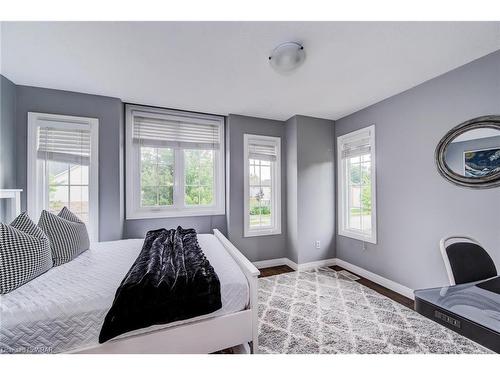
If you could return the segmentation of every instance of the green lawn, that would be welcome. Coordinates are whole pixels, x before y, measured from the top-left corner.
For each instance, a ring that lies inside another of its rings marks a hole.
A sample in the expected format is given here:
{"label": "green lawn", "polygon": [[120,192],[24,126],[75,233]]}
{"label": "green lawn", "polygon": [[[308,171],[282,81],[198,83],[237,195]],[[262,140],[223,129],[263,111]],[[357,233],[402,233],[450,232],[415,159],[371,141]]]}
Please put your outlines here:
{"label": "green lawn", "polygon": [[[258,225],[266,226],[270,226],[271,224],[271,214],[264,214],[260,216],[258,215],[250,215],[250,226],[260,226]],[[260,222],[260,218],[262,218],[262,223]]]}
{"label": "green lawn", "polygon": [[371,210],[369,209],[361,209],[351,208],[351,212],[352,214],[371,215]]}

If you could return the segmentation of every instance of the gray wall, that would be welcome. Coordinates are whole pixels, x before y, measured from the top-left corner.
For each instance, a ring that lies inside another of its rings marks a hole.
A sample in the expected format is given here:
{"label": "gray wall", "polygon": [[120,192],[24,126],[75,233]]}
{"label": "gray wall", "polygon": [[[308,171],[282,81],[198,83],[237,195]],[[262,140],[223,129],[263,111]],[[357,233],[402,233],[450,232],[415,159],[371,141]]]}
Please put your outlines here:
{"label": "gray wall", "polygon": [[[334,152],[333,148],[334,130],[334,121],[302,116],[295,116],[286,121],[287,149],[287,191],[288,215],[287,252],[290,259],[299,264],[331,258],[335,257],[335,221],[334,210],[335,204],[334,195],[335,191],[334,182]],[[320,248],[315,248],[315,241],[320,241]]]}
{"label": "gray wall", "polygon": [[448,166],[454,171],[458,173],[463,175],[464,171],[464,152],[491,148],[500,148],[500,136],[496,136],[494,137],[490,137],[471,140],[467,141],[457,142],[453,142],[448,146],[446,151],[445,160]]}
{"label": "gray wall", "polygon": [[124,238],[144,238],[147,231],[154,229],[165,228],[173,228],[179,225],[185,228],[192,228],[196,229],[198,233],[213,233],[213,229],[219,229],[223,234],[227,234],[226,223],[226,217],[223,215],[219,215],[215,216],[186,217],[172,218],[139,219],[125,220],[124,231]]}
{"label": "gray wall", "polygon": [[12,188],[16,188],[15,139],[16,139],[15,128],[16,93],[16,85],[6,78],[0,75],[0,189]]}
{"label": "gray wall", "polygon": [[[298,222],[298,242],[299,250],[298,263],[304,263],[331,258],[335,257],[335,221],[334,210],[335,206],[334,165],[334,152],[333,148],[334,130],[334,121],[302,116],[295,116],[297,124],[297,211],[296,218]],[[318,239],[321,245],[319,249],[315,248],[314,244]]]}
{"label": "gray wall", "polygon": [[[16,188],[15,148],[15,120],[16,98],[16,86],[8,79],[0,75],[0,189]],[[0,223],[10,219],[6,217],[7,210],[6,199],[0,199]]]}
{"label": "gray wall", "polygon": [[335,123],[336,137],[375,123],[376,130],[378,245],[367,244],[367,251],[362,250],[362,242],[337,235],[337,257],[414,289],[447,284],[446,272],[438,249],[438,240],[444,236],[458,233],[472,236],[483,242],[500,269],[500,234],[498,217],[500,210],[500,189],[475,190],[458,187],[446,181],[438,174],[434,161],[434,150],[441,137],[451,128],[464,121],[481,115],[500,114],[500,51],[498,51],[395,96],[339,120]]}
{"label": "gray wall", "polygon": [[[23,86],[17,86],[16,130],[17,134],[16,151],[17,186],[25,191],[27,187],[27,172],[26,168],[27,150],[27,112],[37,112],[98,118],[99,122],[99,237],[101,241],[121,239],[123,234],[123,216],[124,212],[123,195],[123,157],[124,131],[123,120],[124,116],[123,105],[120,99],[65,91]],[[26,195],[23,193],[22,206],[26,210]]]}
{"label": "gray wall", "polygon": [[299,263],[299,246],[298,215],[298,162],[297,158],[298,154],[297,150],[298,144],[297,117],[295,116],[286,121],[286,153],[287,157],[286,166],[287,173],[286,188],[287,193],[286,197],[287,211],[286,221],[287,223],[286,251],[289,259],[296,263]]}
{"label": "gray wall", "polygon": [[[286,142],[284,122],[230,114],[227,121],[226,142],[226,148],[230,157],[226,162],[229,166],[229,172],[226,176],[229,182],[227,192],[229,207],[227,218],[227,230],[229,239],[249,260],[254,261],[285,257],[286,253],[286,169]],[[282,233],[278,235],[251,237],[247,238],[243,237],[244,223],[244,176],[243,171],[244,163],[243,137],[244,133],[281,137],[282,205]]]}

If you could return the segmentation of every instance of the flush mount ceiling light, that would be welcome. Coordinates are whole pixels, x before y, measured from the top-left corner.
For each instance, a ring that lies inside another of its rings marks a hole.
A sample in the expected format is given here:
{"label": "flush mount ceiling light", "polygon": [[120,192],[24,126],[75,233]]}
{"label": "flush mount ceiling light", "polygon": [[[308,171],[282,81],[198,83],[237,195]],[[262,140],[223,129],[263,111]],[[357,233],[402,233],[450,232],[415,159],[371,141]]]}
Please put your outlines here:
{"label": "flush mount ceiling light", "polygon": [[300,44],[296,42],[286,42],[279,45],[274,49],[269,57],[269,61],[271,66],[278,72],[283,73],[289,73],[293,71],[303,64],[305,57],[305,52],[304,47]]}

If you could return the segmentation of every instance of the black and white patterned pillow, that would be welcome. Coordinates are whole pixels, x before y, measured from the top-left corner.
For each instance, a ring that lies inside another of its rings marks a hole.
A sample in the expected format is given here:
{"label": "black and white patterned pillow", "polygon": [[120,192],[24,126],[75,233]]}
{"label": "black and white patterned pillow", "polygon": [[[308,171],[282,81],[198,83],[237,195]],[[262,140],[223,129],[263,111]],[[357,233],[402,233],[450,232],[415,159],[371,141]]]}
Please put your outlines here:
{"label": "black and white patterned pillow", "polygon": [[0,223],[0,294],[5,294],[15,289],[45,272],[52,267],[52,259],[49,240],[42,230],[23,212],[9,225]]}
{"label": "black and white patterned pillow", "polygon": [[53,261],[53,265],[56,266],[66,263],[75,258],[83,252],[89,249],[89,236],[85,224],[67,208],[63,207],[59,214],[55,215],[45,210],[43,210],[38,224],[49,238]]}

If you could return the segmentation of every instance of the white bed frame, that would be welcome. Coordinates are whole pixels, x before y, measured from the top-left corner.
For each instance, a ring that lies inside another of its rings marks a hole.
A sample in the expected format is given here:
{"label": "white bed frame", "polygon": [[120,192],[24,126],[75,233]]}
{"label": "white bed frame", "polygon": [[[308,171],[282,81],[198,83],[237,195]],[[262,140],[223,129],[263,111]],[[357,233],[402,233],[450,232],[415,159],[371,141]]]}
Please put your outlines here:
{"label": "white bed frame", "polygon": [[258,303],[257,299],[259,270],[218,230],[214,228],[214,235],[236,262],[245,276],[249,284],[250,298],[246,309],[241,311],[221,316],[199,320],[145,333],[112,340],[94,347],[74,350],[70,353],[99,354],[119,354],[147,353],[156,354],[211,353],[243,344],[251,343],[252,353],[256,353],[258,349]]}

